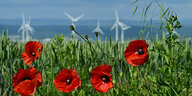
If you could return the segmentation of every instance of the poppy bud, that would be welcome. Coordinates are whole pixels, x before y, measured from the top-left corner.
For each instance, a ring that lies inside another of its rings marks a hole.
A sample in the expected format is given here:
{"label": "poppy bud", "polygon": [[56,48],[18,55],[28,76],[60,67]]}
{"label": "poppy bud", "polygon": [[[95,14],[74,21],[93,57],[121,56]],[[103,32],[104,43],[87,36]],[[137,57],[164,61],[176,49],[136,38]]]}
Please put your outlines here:
{"label": "poppy bud", "polygon": [[85,35],[85,39],[89,40],[88,39],[88,35]]}
{"label": "poppy bud", "polygon": [[134,74],[134,78],[137,79],[138,77],[138,75],[136,71]]}
{"label": "poppy bud", "polygon": [[120,75],[121,78],[123,76],[123,72],[121,72]]}
{"label": "poppy bud", "polygon": [[70,28],[73,32],[75,29],[73,25],[71,25]]}
{"label": "poppy bud", "polygon": [[92,70],[92,66],[90,67],[89,68],[89,72],[93,71]]}
{"label": "poppy bud", "polygon": [[99,33],[97,31],[96,33],[95,31],[95,35],[97,38]]}
{"label": "poppy bud", "polygon": [[114,85],[116,83],[117,82],[113,79],[112,81]]}

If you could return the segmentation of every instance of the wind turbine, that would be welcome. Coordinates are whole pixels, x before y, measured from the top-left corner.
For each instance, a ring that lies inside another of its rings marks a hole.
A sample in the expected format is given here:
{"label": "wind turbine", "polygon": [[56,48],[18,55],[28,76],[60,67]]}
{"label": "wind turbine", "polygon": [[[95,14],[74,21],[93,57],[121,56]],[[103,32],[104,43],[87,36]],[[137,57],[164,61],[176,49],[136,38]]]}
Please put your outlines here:
{"label": "wind turbine", "polygon": [[[82,14],[76,18],[73,18],[70,14],[66,13],[65,14],[70,20],[71,18],[72,25],[75,29],[75,24],[78,20],[84,16],[83,14]],[[75,32],[73,30],[72,32],[72,36],[75,36]]]}
{"label": "wind turbine", "polygon": [[103,36],[104,34],[104,32],[100,29],[100,25],[99,18],[97,22],[97,27],[91,32],[95,33],[93,32],[98,32],[102,34]]}
{"label": "wind turbine", "polygon": [[121,30],[121,41],[123,44],[124,40],[124,31],[132,27],[130,26],[128,26],[123,23],[119,21],[118,13],[116,9],[115,12],[116,20],[114,24],[111,28],[111,30],[116,29],[116,41],[118,41],[118,26],[120,26]]}
{"label": "wind turbine", "polygon": [[[24,15],[25,14],[22,14],[22,18],[23,22],[21,26],[18,31],[21,32],[22,32],[22,40],[23,42],[28,41],[29,41],[29,36],[30,38],[29,31],[32,35],[34,31],[34,30],[30,25],[30,16],[27,22],[26,19]],[[26,39],[25,36],[25,31],[26,33]]]}

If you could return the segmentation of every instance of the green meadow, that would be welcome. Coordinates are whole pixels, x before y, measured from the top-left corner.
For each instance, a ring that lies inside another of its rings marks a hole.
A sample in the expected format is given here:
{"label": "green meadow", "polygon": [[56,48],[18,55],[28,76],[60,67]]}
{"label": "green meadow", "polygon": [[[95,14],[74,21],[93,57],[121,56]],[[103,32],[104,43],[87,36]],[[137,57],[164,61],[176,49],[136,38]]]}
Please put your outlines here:
{"label": "green meadow", "polygon": [[[87,43],[80,40],[81,39],[75,40],[67,39],[62,35],[57,37],[49,43],[43,43],[43,50],[41,54],[39,59],[32,63],[31,65],[41,72],[43,78],[43,82],[34,95],[37,96],[98,96],[102,95],[107,96],[124,96],[131,95],[135,96],[140,95],[154,95],[152,96],[164,95],[162,96],[168,95],[177,96],[175,95],[187,96],[192,95],[192,75],[191,77],[192,69],[191,65],[192,63],[192,49],[191,40],[187,39],[183,39],[184,42],[182,47],[177,46],[173,48],[169,49],[165,41],[165,36],[158,36],[157,34],[156,40],[146,40],[149,46],[148,48],[149,60],[143,65],[137,67],[129,65],[126,61],[124,57],[124,50],[128,45],[130,41],[126,41],[123,45],[122,43],[109,40],[103,41],[89,41],[92,47]],[[2,32],[4,33],[0,39],[0,92],[1,96],[19,96],[19,94],[13,91],[12,82],[12,78],[14,74],[16,74],[19,68],[28,69],[21,57],[21,53],[25,52],[25,43],[18,42],[14,42],[10,41],[7,32]],[[113,66],[111,74],[113,79],[114,87],[106,93],[100,93],[95,91],[90,82],[90,73],[93,68],[97,66],[103,64],[107,64]],[[65,68],[72,68],[76,70],[79,74],[82,82],[80,89],[76,89],[69,93],[63,93],[57,90],[54,85],[53,81],[59,72]],[[168,54],[172,54],[172,57],[166,56],[166,52]],[[93,46],[94,50],[91,49]],[[165,54],[161,53],[165,52]]]}

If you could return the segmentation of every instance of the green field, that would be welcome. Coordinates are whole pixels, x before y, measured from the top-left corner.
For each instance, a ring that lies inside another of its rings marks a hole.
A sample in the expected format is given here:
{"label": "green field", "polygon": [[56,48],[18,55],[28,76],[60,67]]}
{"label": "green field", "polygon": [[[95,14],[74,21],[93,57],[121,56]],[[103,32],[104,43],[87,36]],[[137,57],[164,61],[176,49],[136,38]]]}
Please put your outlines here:
{"label": "green field", "polygon": [[[42,85],[38,88],[34,95],[37,96],[98,96],[102,95],[107,96],[132,96],[153,95],[157,96],[162,95],[162,96],[169,95],[175,96],[178,95],[185,96],[192,95],[192,75],[191,77],[192,69],[192,45],[190,44],[191,40],[183,39],[184,42],[182,47],[176,46],[170,49],[169,50],[168,46],[165,41],[165,36],[158,36],[157,34],[156,40],[147,40],[148,46],[149,60],[142,66],[135,67],[128,64],[124,58],[124,50],[128,45],[130,41],[127,41],[123,44],[109,40],[103,41],[90,41],[94,51],[91,51],[89,44],[80,40],[64,40],[65,37],[61,36],[57,37],[49,43],[43,43],[43,50],[41,54],[39,59],[32,63],[31,66],[33,66],[42,73],[43,81]],[[28,67],[23,61],[21,57],[21,53],[25,52],[25,43],[18,42],[14,42],[10,41],[8,36],[5,31],[0,40],[0,96],[19,96],[19,94],[13,91],[12,82],[12,78],[14,74],[16,74],[19,68],[28,69]],[[106,93],[100,93],[95,91],[90,82],[90,69],[103,64],[107,64],[113,66],[111,74],[113,79],[114,87]],[[82,82],[80,89],[76,89],[69,93],[63,93],[57,90],[54,85],[53,81],[59,72],[65,68],[72,68],[76,70],[79,74]],[[171,59],[167,54],[171,54]]]}

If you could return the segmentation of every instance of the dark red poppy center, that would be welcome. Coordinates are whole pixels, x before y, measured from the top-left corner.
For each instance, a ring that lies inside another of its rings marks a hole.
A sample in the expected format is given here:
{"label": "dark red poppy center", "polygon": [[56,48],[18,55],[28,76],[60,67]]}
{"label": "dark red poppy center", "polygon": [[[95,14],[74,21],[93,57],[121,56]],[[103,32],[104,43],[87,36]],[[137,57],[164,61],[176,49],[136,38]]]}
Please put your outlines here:
{"label": "dark red poppy center", "polygon": [[34,58],[36,55],[36,53],[34,52],[30,52],[30,53]]}
{"label": "dark red poppy center", "polygon": [[30,77],[26,77],[21,80],[23,81],[28,80],[32,80],[31,79]]}
{"label": "dark red poppy center", "polygon": [[66,82],[67,86],[71,84],[72,80],[70,79],[68,79],[64,82]]}
{"label": "dark red poppy center", "polygon": [[106,75],[104,76],[101,77],[101,78],[104,83],[106,83],[110,81],[108,76]]}
{"label": "dark red poppy center", "polygon": [[139,48],[137,52],[140,56],[141,55],[145,53],[143,50],[143,48]]}

